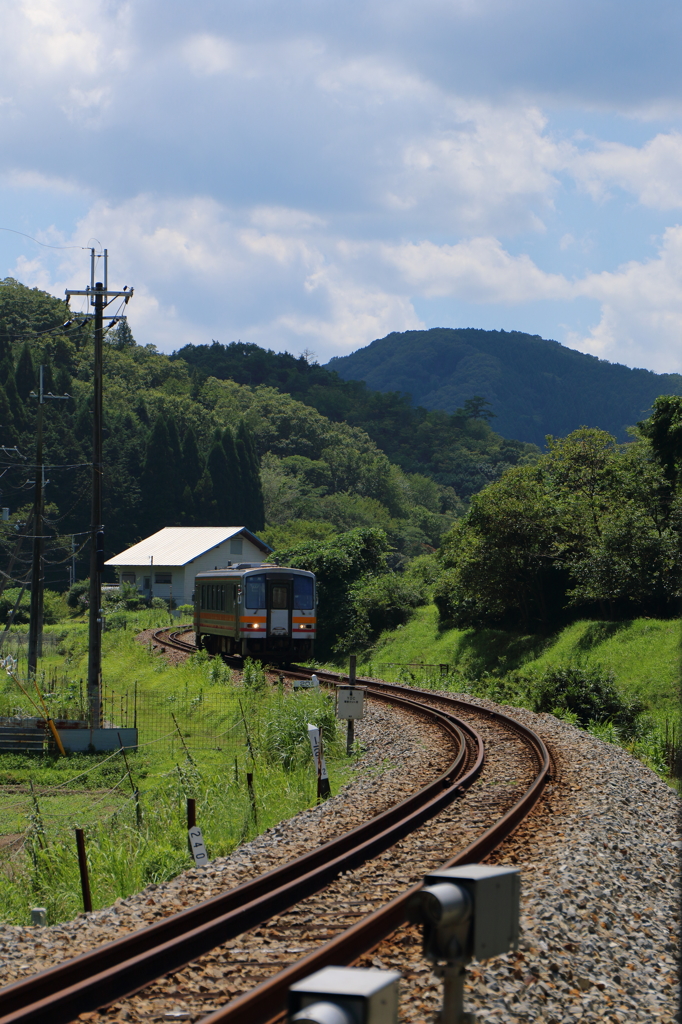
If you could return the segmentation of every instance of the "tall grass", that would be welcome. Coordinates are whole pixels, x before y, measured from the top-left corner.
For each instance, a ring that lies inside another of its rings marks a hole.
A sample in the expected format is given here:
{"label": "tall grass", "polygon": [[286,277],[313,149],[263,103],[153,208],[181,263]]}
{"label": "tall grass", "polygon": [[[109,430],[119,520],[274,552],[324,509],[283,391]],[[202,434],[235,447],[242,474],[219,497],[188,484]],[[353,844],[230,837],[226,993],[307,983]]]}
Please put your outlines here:
{"label": "tall grass", "polygon": [[[164,882],[193,864],[187,845],[186,800],[193,797],[210,858],[223,856],[264,830],[316,802],[317,782],[307,732],[308,723],[321,727],[333,793],[346,779],[350,764],[337,734],[332,697],[322,692],[293,692],[269,683],[260,665],[247,662],[242,680],[219,660],[198,655],[174,667],[134,639],[135,630],[121,629],[104,634],[104,685],[115,686],[122,699],[133,691],[155,698],[138,704],[139,749],[127,752],[129,773],[121,755],[75,755],[64,759],[51,756],[0,755],[0,780],[5,796],[0,812],[0,832],[18,839],[0,851],[0,920],[26,925],[32,905],[46,906],[50,923],[66,920],[82,909],[74,829],[85,828],[94,908],[98,909],[154,883]],[[61,660],[53,656],[43,660],[39,672],[63,674],[68,688],[85,668],[80,636],[73,630]],[[167,705],[176,714],[170,735],[147,743],[154,708]],[[245,778],[252,773],[255,808]],[[7,693],[14,685],[9,678],[0,685]],[[12,689],[12,700],[22,701],[21,692]],[[139,805],[131,790],[139,790]]]}

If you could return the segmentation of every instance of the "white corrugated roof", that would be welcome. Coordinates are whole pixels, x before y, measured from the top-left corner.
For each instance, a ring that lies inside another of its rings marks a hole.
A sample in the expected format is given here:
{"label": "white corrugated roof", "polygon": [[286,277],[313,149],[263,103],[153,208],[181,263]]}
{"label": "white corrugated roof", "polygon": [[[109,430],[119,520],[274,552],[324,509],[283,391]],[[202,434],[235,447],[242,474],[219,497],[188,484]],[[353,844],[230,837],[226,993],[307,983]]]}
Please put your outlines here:
{"label": "white corrugated roof", "polygon": [[273,550],[245,527],[166,527],[105,562],[106,566],[136,566],[149,565],[152,557],[155,566],[171,567],[185,565],[229,538],[241,533],[265,551]]}

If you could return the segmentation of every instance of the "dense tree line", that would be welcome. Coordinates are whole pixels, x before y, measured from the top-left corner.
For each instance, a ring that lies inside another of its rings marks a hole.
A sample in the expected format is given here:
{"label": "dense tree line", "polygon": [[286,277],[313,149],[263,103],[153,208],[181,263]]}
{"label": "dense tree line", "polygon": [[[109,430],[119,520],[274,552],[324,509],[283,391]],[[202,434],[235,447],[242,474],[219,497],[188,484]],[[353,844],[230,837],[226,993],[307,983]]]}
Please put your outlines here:
{"label": "dense tree line", "polygon": [[495,415],[477,387],[464,394],[461,402],[449,412],[414,407],[410,395],[399,391],[372,390],[361,380],[345,380],[333,370],[306,358],[262,349],[256,345],[237,342],[226,345],[215,342],[210,345],[185,346],[170,357],[185,361],[195,373],[197,382],[208,377],[234,381],[252,387],[265,386],[277,389],[316,409],[332,422],[342,422],[361,428],[388,457],[406,473],[425,475],[442,486],[451,488],[464,501],[510,467],[533,459],[538,454],[535,446],[503,437],[493,431],[489,422]]}
{"label": "dense tree line", "polygon": [[436,587],[436,599],[443,619],[459,627],[495,626],[525,630],[549,630],[575,617],[621,618],[642,615],[662,616],[678,614],[682,582],[680,466],[682,462],[679,425],[682,420],[682,398],[657,399],[653,417],[639,425],[639,439],[620,445],[611,434],[592,428],[582,428],[561,439],[548,438],[549,452],[532,466],[514,468],[474,497],[469,510],[444,539],[439,555],[442,571]]}

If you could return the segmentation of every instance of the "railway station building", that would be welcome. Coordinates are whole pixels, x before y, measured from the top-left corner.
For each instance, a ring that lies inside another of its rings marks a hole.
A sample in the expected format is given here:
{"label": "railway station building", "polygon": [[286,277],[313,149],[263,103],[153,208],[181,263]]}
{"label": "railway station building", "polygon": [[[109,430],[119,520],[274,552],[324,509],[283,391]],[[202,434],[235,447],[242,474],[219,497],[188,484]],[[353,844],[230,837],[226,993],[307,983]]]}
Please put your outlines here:
{"label": "railway station building", "polygon": [[116,569],[119,581],[132,584],[147,597],[172,598],[175,605],[186,604],[192,601],[196,573],[243,563],[259,564],[272,552],[272,548],[245,527],[166,527],[105,562],[105,566]]}

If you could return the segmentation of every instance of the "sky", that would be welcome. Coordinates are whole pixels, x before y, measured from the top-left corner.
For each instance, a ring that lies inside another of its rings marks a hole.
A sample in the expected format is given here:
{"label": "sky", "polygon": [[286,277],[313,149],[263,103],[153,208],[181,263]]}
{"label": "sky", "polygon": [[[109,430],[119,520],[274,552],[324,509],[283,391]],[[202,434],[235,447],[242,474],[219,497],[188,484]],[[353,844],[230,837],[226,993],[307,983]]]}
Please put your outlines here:
{"label": "sky", "polygon": [[169,0],[0,0],[0,274],[59,295],[89,283],[89,247],[109,250],[109,286],[135,286],[128,320],[136,340],[168,353],[188,343],[238,340],[327,361],[395,331],[440,327],[475,327],[538,334],[605,359],[662,372],[682,372],[682,7],[677,0],[514,0],[198,0],[190,4]]}

